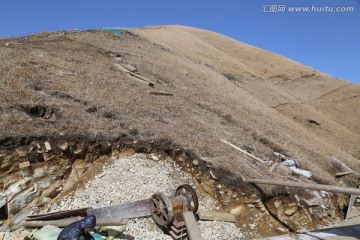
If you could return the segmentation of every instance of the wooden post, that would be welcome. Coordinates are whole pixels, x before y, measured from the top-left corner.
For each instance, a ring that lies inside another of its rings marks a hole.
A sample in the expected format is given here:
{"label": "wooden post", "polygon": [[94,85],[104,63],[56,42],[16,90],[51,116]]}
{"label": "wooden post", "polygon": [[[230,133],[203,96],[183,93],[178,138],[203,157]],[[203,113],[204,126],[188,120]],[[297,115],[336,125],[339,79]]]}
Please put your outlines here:
{"label": "wooden post", "polygon": [[264,184],[271,185],[283,186],[301,188],[306,189],[310,189],[323,191],[340,193],[349,194],[360,195],[360,189],[356,188],[346,187],[342,187],[334,185],[323,185],[319,184],[303,183],[290,182],[280,181],[269,180],[253,179],[246,179],[245,181],[249,182],[250,183]]}
{"label": "wooden post", "polygon": [[197,223],[193,212],[191,211],[186,211],[188,212],[183,212],[184,219],[187,232],[190,240],[202,240],[201,233],[201,232]]}

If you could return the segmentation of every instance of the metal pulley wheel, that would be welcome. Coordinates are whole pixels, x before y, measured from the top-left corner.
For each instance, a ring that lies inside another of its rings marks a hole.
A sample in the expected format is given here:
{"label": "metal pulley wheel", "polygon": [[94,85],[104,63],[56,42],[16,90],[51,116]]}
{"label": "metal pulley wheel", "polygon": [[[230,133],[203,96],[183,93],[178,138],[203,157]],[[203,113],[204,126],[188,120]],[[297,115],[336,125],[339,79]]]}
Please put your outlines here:
{"label": "metal pulley wheel", "polygon": [[185,197],[186,199],[187,206],[189,209],[187,210],[194,212],[194,213],[197,212],[199,204],[197,195],[195,191],[190,185],[184,184],[182,185],[181,185],[177,188],[175,193],[175,197]]}
{"label": "metal pulley wheel", "polygon": [[173,221],[174,216],[172,203],[170,199],[164,194],[162,193],[156,193],[152,195],[150,206],[151,215],[156,223],[161,226],[165,226],[169,224]]}

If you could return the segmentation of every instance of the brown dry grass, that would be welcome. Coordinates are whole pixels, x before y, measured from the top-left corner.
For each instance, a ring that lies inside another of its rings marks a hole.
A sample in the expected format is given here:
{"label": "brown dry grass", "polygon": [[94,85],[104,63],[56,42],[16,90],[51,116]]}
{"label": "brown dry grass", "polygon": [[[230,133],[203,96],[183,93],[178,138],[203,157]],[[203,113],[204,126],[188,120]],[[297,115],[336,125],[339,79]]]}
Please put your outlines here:
{"label": "brown dry grass", "polygon": [[[286,179],[286,174],[278,169],[272,174],[267,173],[268,168],[247,158],[220,142],[220,138],[228,140],[240,146],[244,144],[255,146],[257,150],[256,154],[266,160],[273,158],[273,151],[281,151],[298,160],[303,168],[311,170],[318,181],[333,183],[339,181],[333,177],[335,166],[330,157],[335,156],[354,169],[359,169],[360,141],[359,128],[360,86],[330,77],[315,70],[275,54],[236,41],[215,33],[181,26],[169,26],[138,29],[131,29],[119,36],[98,31],[76,31],[60,33],[44,33],[17,39],[0,39],[1,78],[0,93],[0,136],[33,135],[45,135],[89,132],[116,135],[126,131],[141,139],[169,138],[192,150],[204,159],[218,166],[246,177]],[[135,65],[141,74],[157,82],[154,90],[174,93],[173,97],[148,94],[153,89],[117,70],[113,65],[116,56],[123,56],[123,62]],[[40,106],[50,113],[48,118],[34,114],[34,106]],[[4,46],[6,42],[17,41],[17,45]],[[314,120],[321,125],[312,124],[308,120]]]}

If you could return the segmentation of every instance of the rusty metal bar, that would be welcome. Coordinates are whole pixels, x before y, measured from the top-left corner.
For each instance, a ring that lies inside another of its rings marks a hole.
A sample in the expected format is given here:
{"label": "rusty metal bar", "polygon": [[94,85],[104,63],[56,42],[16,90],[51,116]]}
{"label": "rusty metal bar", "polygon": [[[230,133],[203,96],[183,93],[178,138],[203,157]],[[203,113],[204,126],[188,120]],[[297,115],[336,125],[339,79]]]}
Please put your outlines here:
{"label": "rusty metal bar", "polygon": [[129,218],[144,217],[151,216],[150,208],[149,208],[151,200],[152,199],[144,199],[142,200],[134,201],[100,208],[92,209],[88,209],[87,211],[87,215],[94,215],[98,218],[114,218],[118,217],[125,218]]}

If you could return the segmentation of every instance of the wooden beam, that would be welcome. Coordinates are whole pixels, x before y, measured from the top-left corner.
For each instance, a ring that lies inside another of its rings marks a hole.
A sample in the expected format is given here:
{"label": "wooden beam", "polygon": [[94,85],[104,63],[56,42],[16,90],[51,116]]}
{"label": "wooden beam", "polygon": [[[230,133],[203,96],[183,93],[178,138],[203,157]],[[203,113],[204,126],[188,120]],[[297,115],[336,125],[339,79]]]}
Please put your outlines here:
{"label": "wooden beam", "polygon": [[156,83],[152,81],[147,78],[140,75],[136,73],[130,72],[129,70],[129,75],[136,77],[140,79],[149,83],[150,84],[148,85],[153,87],[155,84]]}
{"label": "wooden beam", "polygon": [[347,211],[345,218],[345,220],[349,218],[352,210],[352,208],[354,204],[357,197],[357,195],[351,195],[350,198]]}
{"label": "wooden beam", "polygon": [[157,95],[172,96],[174,95],[172,93],[162,92],[150,92],[150,94]]}
{"label": "wooden beam", "polygon": [[129,64],[121,64],[120,62],[120,64],[131,72],[135,72],[137,69],[131,65]]}
{"label": "wooden beam", "polygon": [[[33,227],[37,228],[38,227],[42,227],[48,225],[52,225],[58,227],[65,227],[69,225],[74,222],[81,220],[83,218],[73,217],[71,218],[61,219],[57,220],[39,221],[24,221],[20,224],[25,227]],[[108,219],[97,219],[96,222],[96,226],[120,226],[126,224],[128,221],[128,219],[120,218],[110,218]]]}
{"label": "wooden beam", "polygon": [[338,163],[344,168],[348,171],[354,171],[344,163],[334,156],[332,156],[332,159],[336,162]]}
{"label": "wooden beam", "polygon": [[115,67],[119,70],[125,73],[130,73],[130,71],[126,68],[121,65],[122,64],[115,63],[114,66]]}
{"label": "wooden beam", "polygon": [[277,181],[271,180],[253,179],[246,179],[245,181],[252,183],[260,184],[273,185],[291,187],[301,188],[306,189],[310,189],[323,191],[340,193],[349,194],[360,195],[360,189],[357,188],[343,187],[338,186],[334,185],[324,185],[320,184],[302,183],[291,182]]}
{"label": "wooden beam", "polygon": [[233,222],[235,222],[235,216],[230,213],[224,212],[206,211],[199,211],[197,212],[200,220],[215,221]]}
{"label": "wooden beam", "polygon": [[142,76],[139,74],[135,73],[131,71],[123,65],[118,63],[114,63],[116,64],[113,64],[115,68],[116,67],[119,70],[125,73],[128,73],[129,75],[137,78],[147,82],[149,83],[149,86],[154,87],[155,83],[155,82],[152,81],[147,78]]}
{"label": "wooden beam", "polygon": [[201,232],[197,223],[193,212],[191,211],[190,211],[183,212],[183,213],[186,229],[188,234],[189,240],[202,240]]}
{"label": "wooden beam", "polygon": [[270,168],[269,171],[269,173],[272,173],[274,171],[278,164],[276,161]]}
{"label": "wooden beam", "polygon": [[265,161],[257,157],[250,153],[249,153],[242,149],[236,146],[229,142],[222,139],[219,140],[226,144],[232,147],[248,156],[262,163],[266,163]]}
{"label": "wooden beam", "polygon": [[351,174],[355,172],[356,171],[350,170],[352,171],[339,172],[334,175],[337,177],[339,177]]}

